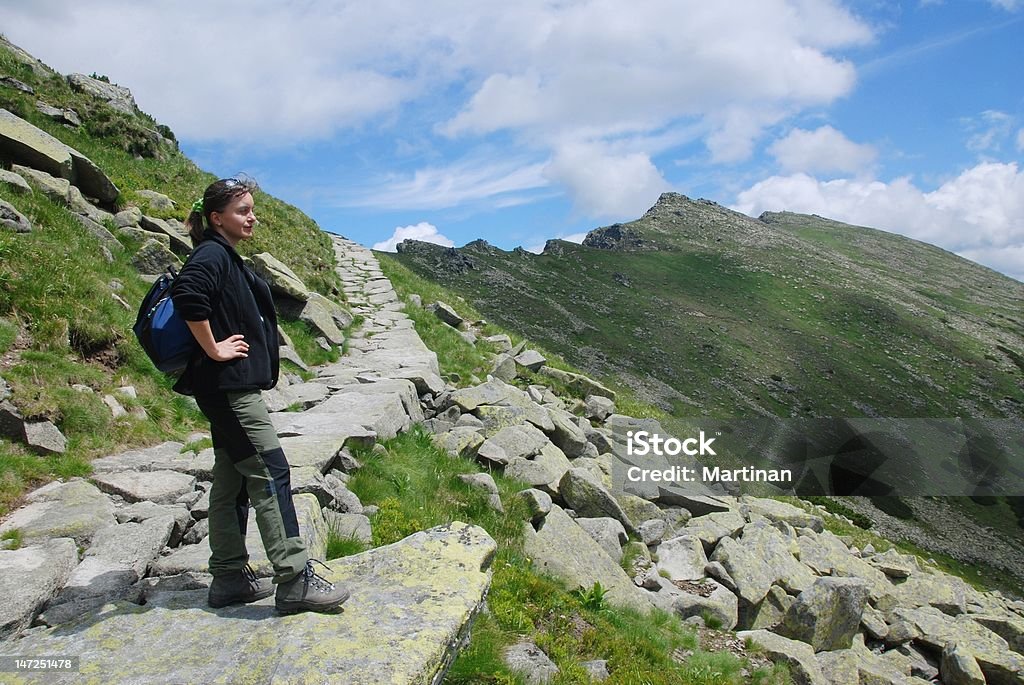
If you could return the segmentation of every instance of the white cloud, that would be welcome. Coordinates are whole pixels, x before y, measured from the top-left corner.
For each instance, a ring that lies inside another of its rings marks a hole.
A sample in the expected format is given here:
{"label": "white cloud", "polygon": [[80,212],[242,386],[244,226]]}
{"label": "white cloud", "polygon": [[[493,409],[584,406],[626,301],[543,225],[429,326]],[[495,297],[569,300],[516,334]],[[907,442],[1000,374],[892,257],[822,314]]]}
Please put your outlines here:
{"label": "white cloud", "polygon": [[396,227],[391,237],[384,241],[376,243],[372,246],[373,250],[392,252],[396,252],[396,246],[405,239],[412,239],[436,244],[448,247],[454,246],[454,242],[439,232],[436,226],[427,222],[421,222],[414,225]]}
{"label": "white cloud", "polygon": [[651,0],[644,2],[523,0],[517,3],[483,0],[469,7],[463,2],[411,3],[389,0],[374,3],[281,1],[140,3],[127,0],[97,0],[87,3],[35,0],[30,3],[3,3],[0,19],[9,37],[63,71],[99,71],[132,88],[141,106],[189,140],[228,139],[262,142],[322,138],[346,127],[377,123],[402,114],[402,105],[419,100],[436,101],[440,93],[466,92],[469,98],[436,108],[437,123],[449,134],[484,133],[505,129],[528,132],[533,139],[562,141],[586,129],[601,137],[610,132],[646,132],[682,119],[705,120],[710,127],[735,127],[740,114],[726,114],[730,108],[752,113],[826,104],[851,91],[855,68],[829,51],[870,42],[872,30],[835,0],[743,0],[713,4],[698,0]]}
{"label": "white cloud", "polygon": [[1003,143],[1011,138],[1014,120],[1012,116],[1004,112],[993,110],[986,110],[975,118],[970,118],[963,121],[966,129],[970,134],[966,144],[968,150],[980,154],[1001,152]]}
{"label": "white cloud", "polygon": [[1024,0],[989,0],[990,4],[1008,11],[1014,11],[1024,6]]}
{"label": "white cloud", "polygon": [[771,177],[739,193],[735,209],[753,216],[765,211],[786,210],[805,213],[815,213],[849,223],[884,229],[937,245],[1000,270],[1020,280],[1024,280],[1024,174],[1013,164],[984,162],[966,170],[929,193],[914,185],[909,178],[900,178],[890,182],[844,179],[821,181],[805,174]]}
{"label": "white cloud", "polygon": [[490,198],[496,198],[495,202],[506,200],[511,204],[523,204],[523,197],[509,194],[543,188],[549,183],[544,174],[545,163],[532,163],[522,160],[511,160],[495,163],[482,160],[464,160],[448,166],[422,168],[406,176],[396,176],[362,188],[350,189],[345,196],[336,198],[335,203],[340,206],[391,209],[441,209]]}
{"label": "white cloud", "polygon": [[545,174],[552,180],[567,187],[578,210],[588,216],[608,218],[633,218],[651,206],[660,194],[671,187],[648,157],[640,152],[623,155],[610,154],[599,145],[577,143],[561,146],[545,170]]}
{"label": "white cloud", "polygon": [[833,127],[826,125],[812,131],[797,129],[790,131],[785,137],[774,142],[768,149],[785,172],[805,172],[809,173],[832,172],[860,173],[870,166],[877,158],[877,152],[872,145],[854,143]]}

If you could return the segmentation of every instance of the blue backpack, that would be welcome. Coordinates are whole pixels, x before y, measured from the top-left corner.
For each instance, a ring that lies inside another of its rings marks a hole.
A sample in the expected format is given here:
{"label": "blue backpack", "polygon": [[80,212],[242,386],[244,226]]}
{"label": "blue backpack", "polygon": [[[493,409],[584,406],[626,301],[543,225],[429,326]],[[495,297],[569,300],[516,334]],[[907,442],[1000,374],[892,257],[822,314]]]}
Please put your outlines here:
{"label": "blue backpack", "polygon": [[139,310],[133,330],[141,346],[158,370],[171,374],[181,373],[198,349],[198,344],[186,323],[175,310],[170,294],[170,290],[177,273],[172,266],[168,266],[168,273],[163,274],[155,281],[145,297]]}

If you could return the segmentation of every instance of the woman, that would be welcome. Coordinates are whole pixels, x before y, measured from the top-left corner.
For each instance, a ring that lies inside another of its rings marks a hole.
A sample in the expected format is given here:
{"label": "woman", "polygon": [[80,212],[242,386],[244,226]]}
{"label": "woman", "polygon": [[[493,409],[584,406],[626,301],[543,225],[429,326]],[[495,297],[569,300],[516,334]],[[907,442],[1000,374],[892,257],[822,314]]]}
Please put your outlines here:
{"label": "woman", "polygon": [[255,601],[274,593],[273,584],[257,579],[249,566],[245,540],[249,501],[254,504],[260,534],[275,575],[277,609],[284,614],[307,610],[327,612],[337,609],[350,594],[315,573],[299,531],[290,488],[289,467],[260,392],[275,387],[279,368],[276,315],[268,285],[245,266],[235,248],[240,241],[252,238],[255,225],[253,182],[224,178],[210,185],[193,207],[187,221],[194,249],[172,286],[172,299],[201,348],[174,387],[175,392],[194,396],[199,407],[210,423],[215,456],[209,511],[210,573],[214,576],[207,599],[212,607]]}

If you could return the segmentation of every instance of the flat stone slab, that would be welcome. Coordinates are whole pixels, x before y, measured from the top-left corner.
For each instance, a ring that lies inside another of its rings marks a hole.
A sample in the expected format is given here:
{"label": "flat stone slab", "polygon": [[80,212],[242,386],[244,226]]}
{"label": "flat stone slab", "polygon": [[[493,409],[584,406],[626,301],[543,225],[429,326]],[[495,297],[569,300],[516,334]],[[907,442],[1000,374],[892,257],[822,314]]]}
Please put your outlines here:
{"label": "flat stone slab", "polygon": [[279,438],[289,464],[293,468],[298,468],[310,466],[317,468],[322,474],[327,472],[344,446],[347,436],[336,434],[320,435],[312,434]]}
{"label": "flat stone slab", "polygon": [[66,483],[53,482],[27,495],[29,504],[13,512],[0,527],[0,533],[17,528],[26,539],[39,538],[71,537],[81,544],[88,542],[98,530],[116,524],[113,503],[95,486],[85,480],[73,480]]}
{"label": "flat stone slab", "polygon": [[120,495],[128,502],[150,501],[159,504],[172,504],[182,495],[195,490],[196,477],[174,471],[121,471],[94,475],[93,480],[99,489],[110,494]]}
{"label": "flat stone slab", "polygon": [[186,472],[196,457],[192,452],[181,453],[184,444],[176,442],[166,442],[159,445],[147,448],[127,451],[119,454],[96,459],[90,462],[94,473],[109,473],[123,471],[143,471],[168,470]]}
{"label": "flat stone slab", "polygon": [[39,672],[22,674],[11,682],[77,683],[82,682],[243,682],[257,684],[308,682],[364,685],[392,683],[429,685],[447,667],[483,600],[490,581],[489,566],[497,545],[483,529],[457,522],[410,536],[398,543],[330,562],[331,571],[320,569],[331,581],[345,583],[353,592],[342,613],[333,615],[309,613],[281,616],[275,611],[272,597],[250,604],[214,610],[206,606],[206,590],[155,593],[144,607],[122,602],[108,604],[64,626],[42,630],[20,640],[0,645],[0,655],[79,655],[80,673]]}
{"label": "flat stone slab", "polygon": [[379,439],[388,439],[407,429],[411,423],[399,395],[392,393],[370,395],[354,392],[339,392],[307,412],[308,415],[334,415],[335,420],[341,419],[358,424],[375,432]]}
{"label": "flat stone slab", "polygon": [[43,604],[52,598],[65,583],[78,563],[77,547],[73,539],[67,538],[56,538],[37,545],[28,546],[17,550],[0,550],[0,595],[5,599],[0,604],[0,640],[12,636],[29,625],[33,617]]}

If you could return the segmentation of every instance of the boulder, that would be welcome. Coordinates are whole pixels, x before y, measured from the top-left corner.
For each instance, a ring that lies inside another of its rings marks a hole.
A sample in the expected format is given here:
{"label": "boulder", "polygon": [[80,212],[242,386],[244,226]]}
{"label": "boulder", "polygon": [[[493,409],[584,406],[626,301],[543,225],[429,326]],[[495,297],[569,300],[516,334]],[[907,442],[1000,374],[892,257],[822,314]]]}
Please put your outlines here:
{"label": "boulder", "polygon": [[113,514],[114,506],[102,492],[89,482],[82,480],[73,480],[66,483],[52,482],[27,495],[28,504],[14,511],[0,526],[0,533],[13,529],[19,530],[26,539],[64,537],[72,538],[79,544],[87,544],[100,529],[117,524]]}
{"label": "boulder", "polygon": [[[79,655],[82,665],[100,664],[106,682],[262,682],[430,683],[440,679],[482,605],[490,580],[489,566],[496,548],[494,541],[479,527],[456,522],[413,535],[397,543],[328,562],[330,570],[318,567],[321,574],[352,589],[342,616],[311,613],[283,616],[276,613],[272,596],[254,603],[212,610],[206,605],[206,589],[150,593],[145,607],[118,602],[86,614],[67,626],[36,631],[21,640],[0,644],[0,655]],[[56,683],[81,682],[82,673],[48,673],[47,678]]]}
{"label": "boulder", "polygon": [[554,505],[536,531],[529,523],[524,523],[524,551],[539,571],[550,574],[563,580],[569,587],[589,589],[597,582],[608,591],[607,597],[612,604],[628,606],[643,611],[649,610],[652,606],[642,590],[637,588],[619,565],[560,507]]}
{"label": "boulder", "polygon": [[941,657],[940,674],[943,685],[986,685],[986,679],[976,659],[967,649],[955,643],[950,643],[943,649]]}
{"label": "boulder", "polygon": [[824,674],[815,657],[813,649],[805,643],[789,639],[766,630],[741,631],[735,635],[742,640],[749,639],[752,643],[760,647],[773,662],[787,664],[790,669],[790,674],[794,685],[832,685],[831,681]]}
{"label": "boulder", "polygon": [[141,215],[139,223],[142,229],[160,236],[165,236],[168,242],[168,248],[177,255],[184,257],[191,253],[193,247],[186,228],[180,222]]}
{"label": "boulder", "polygon": [[92,479],[99,489],[110,494],[119,495],[129,502],[149,501],[159,504],[172,504],[182,495],[195,490],[196,478],[187,474],[166,470],[145,471],[125,471],[95,474]]}
{"label": "boulder", "polygon": [[0,200],[0,226],[16,233],[28,233],[32,231],[32,227],[31,222],[12,205],[6,201]]}
{"label": "boulder", "polygon": [[692,536],[680,536],[662,542],[657,549],[658,569],[667,573],[670,580],[690,581],[705,578],[705,567],[708,561],[700,540]]}
{"label": "boulder", "polygon": [[608,416],[614,412],[615,406],[612,400],[603,396],[590,394],[585,398],[586,413],[586,417],[593,420],[602,421]]}
{"label": "boulder", "polygon": [[547,361],[540,353],[529,348],[513,358],[516,364],[524,367],[533,372],[537,372]]}
{"label": "boulder", "polygon": [[479,449],[484,443],[484,439],[476,429],[468,427],[457,427],[434,437],[434,443],[453,457],[475,458]]}
{"label": "boulder", "polygon": [[67,75],[67,81],[71,88],[77,92],[91,95],[107,103],[113,108],[126,114],[133,115],[137,107],[131,92],[128,88],[90,77],[83,74],[75,74]]}
{"label": "boulder", "polygon": [[454,328],[459,328],[464,321],[454,310],[454,309],[445,303],[440,301],[429,305],[426,309],[433,312],[438,319]]}
{"label": "boulder", "polygon": [[327,510],[324,514],[327,527],[333,536],[344,539],[355,539],[367,544],[372,544],[372,531],[369,518],[362,514],[341,513]]}
{"label": "boulder", "polygon": [[738,620],[738,608],[739,604],[737,596],[711,578],[700,582],[687,584],[675,598],[672,603],[673,610],[684,620],[695,616],[704,618],[707,624],[709,618],[714,619],[722,630],[731,630],[736,627]]}
{"label": "boulder", "polygon": [[471,474],[463,474],[459,476],[461,480],[472,488],[484,492],[488,497],[488,502],[493,510],[504,513],[504,508],[502,504],[497,486],[491,475],[487,473],[473,473]]}
{"label": "boulder", "polygon": [[505,454],[507,458],[519,457],[529,459],[540,453],[543,448],[548,442],[547,436],[533,425],[525,424],[509,426],[501,429],[489,438],[488,442],[501,448]]}
{"label": "boulder", "polygon": [[135,194],[147,202],[149,209],[156,210],[173,210],[176,205],[168,196],[158,192],[146,189],[135,191]]}
{"label": "boulder", "polygon": [[126,523],[106,528],[98,531],[86,553],[86,557],[95,557],[132,570],[138,578],[144,577],[150,565],[157,557],[168,542],[176,524],[174,516],[165,514],[161,516],[150,517],[138,523]]}
{"label": "boulder", "polygon": [[182,265],[180,259],[158,240],[150,239],[143,244],[132,258],[132,263],[141,274],[155,276],[165,273],[170,266],[179,271]]}
{"label": "boulder", "polygon": [[303,302],[309,299],[310,292],[308,288],[296,274],[286,265],[269,253],[260,253],[252,257],[254,269],[268,284],[275,293]]}
{"label": "boulder", "polygon": [[341,328],[351,323],[352,317],[344,308],[332,302],[318,293],[310,292],[306,301],[288,300],[282,300],[277,303],[281,311],[285,316],[305,322],[324,337],[332,345],[339,346],[344,343],[345,337]]}
{"label": "boulder", "polygon": [[492,376],[505,382],[511,382],[517,377],[517,369],[513,358],[506,354],[499,354],[495,359],[491,372]]}
{"label": "boulder", "polygon": [[590,378],[583,375],[564,371],[546,365],[539,368],[539,373],[552,377],[564,383],[584,397],[588,395],[595,395],[605,397],[614,401],[616,397],[615,392],[607,388],[598,382]]}
{"label": "boulder", "polygon": [[503,651],[503,660],[506,666],[518,675],[526,685],[543,685],[547,683],[559,673],[559,669],[540,648],[531,642],[522,641],[508,647]]}
{"label": "boulder", "polygon": [[763,516],[774,522],[784,522],[796,528],[808,528],[819,533],[824,530],[824,524],[821,517],[811,514],[800,508],[784,502],[770,499],[745,496],[740,499],[740,512],[747,516],[754,514]]}
{"label": "boulder", "polygon": [[789,592],[798,593],[811,586],[815,578],[809,570],[794,558],[790,542],[771,526],[755,528],[748,524],[740,540],[729,537],[721,538],[710,559],[720,562],[736,583],[738,593],[748,604],[757,604],[763,599],[773,584],[779,584]]}
{"label": "boulder", "polygon": [[530,488],[516,493],[516,497],[521,499],[525,502],[530,519],[533,524],[539,524],[547,514],[551,511],[553,504],[550,496],[541,490]]}
{"label": "boulder", "polygon": [[747,628],[754,630],[762,629],[773,630],[782,622],[784,617],[791,606],[795,598],[787,594],[784,589],[777,585],[773,585],[763,600],[746,611],[744,623]]}
{"label": "boulder", "polygon": [[19,164],[43,171],[53,176],[66,179],[76,186],[86,195],[107,203],[115,201],[120,191],[94,163],[81,153],[5,109],[0,109],[0,154]]}
{"label": "boulder", "polygon": [[629,534],[636,534],[635,528],[618,503],[602,483],[587,470],[580,468],[571,468],[563,476],[559,483],[558,491],[568,507],[573,508],[580,516],[595,517],[609,516],[619,521]]}
{"label": "boulder", "polygon": [[5,599],[0,605],[0,640],[8,639],[28,627],[39,609],[63,587],[78,562],[77,546],[74,540],[67,538],[57,538],[13,550],[0,550],[0,593]]}
{"label": "boulder", "polygon": [[562,410],[547,408],[547,411],[553,425],[553,430],[548,433],[552,443],[559,447],[566,456],[570,458],[585,456],[586,450],[589,444],[585,435],[576,422],[576,417]]}
{"label": "boulder", "polygon": [[7,190],[20,195],[31,195],[33,191],[31,187],[22,176],[12,171],[0,168],[0,182]]}
{"label": "boulder", "polygon": [[815,652],[849,648],[858,629],[868,596],[866,581],[855,578],[827,578],[818,578],[812,586],[799,594],[786,613],[779,633],[809,643]]}
{"label": "boulder", "polygon": [[622,546],[629,540],[620,522],[609,517],[591,518],[578,517],[575,522],[583,529],[600,545],[611,558],[617,562],[622,559]]}

